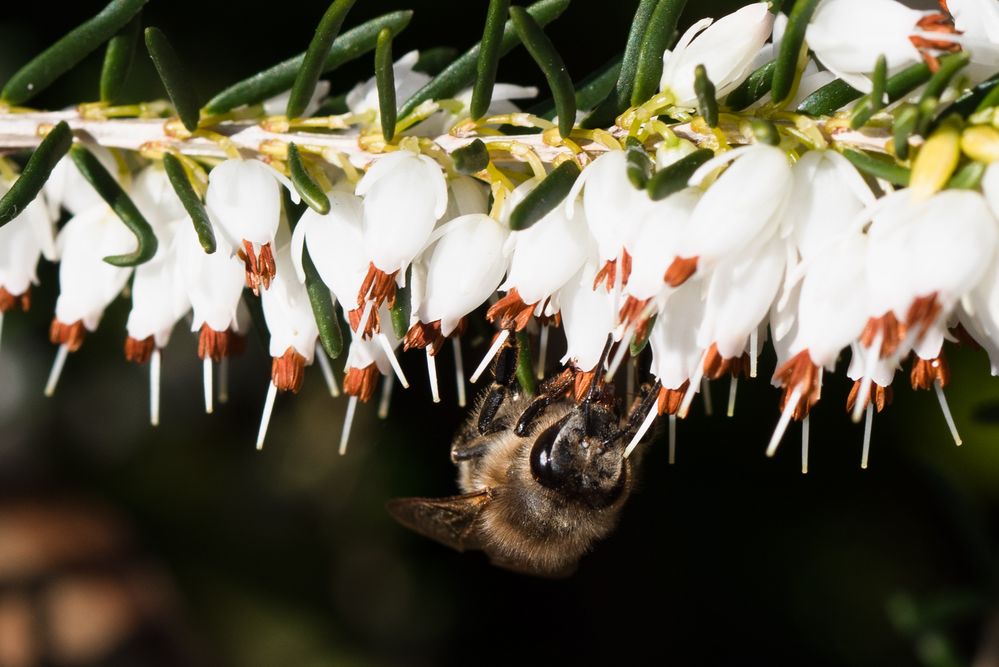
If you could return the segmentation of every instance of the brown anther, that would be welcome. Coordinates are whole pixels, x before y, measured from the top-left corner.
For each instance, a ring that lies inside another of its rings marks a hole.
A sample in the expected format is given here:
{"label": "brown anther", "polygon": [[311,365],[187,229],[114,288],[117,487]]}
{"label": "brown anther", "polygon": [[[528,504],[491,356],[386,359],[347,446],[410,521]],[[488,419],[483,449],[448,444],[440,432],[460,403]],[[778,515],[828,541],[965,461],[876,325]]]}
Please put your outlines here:
{"label": "brown anther", "polygon": [[[617,277],[617,264],[618,260],[614,259],[606,262],[596,275],[593,282],[593,290],[596,290],[601,283],[604,283],[607,292],[612,291]],[[622,286],[627,284],[632,268],[632,259],[630,255],[627,251],[623,251],[621,258]]]}
{"label": "brown anther", "polygon": [[898,321],[893,312],[890,311],[879,317],[869,319],[860,337],[861,344],[866,347],[872,347],[879,332],[882,336],[881,349],[878,355],[883,358],[889,356],[895,352],[906,335],[906,326]]}
{"label": "brown anther", "polygon": [[664,282],[670,286],[675,288],[686,282],[697,270],[699,257],[684,258],[676,257],[667,269],[664,275]]}
{"label": "brown anther", "polygon": [[525,304],[521,298],[517,289],[513,288],[489,308],[486,316],[489,321],[495,321],[498,317],[500,328],[520,331],[524,329],[529,322],[537,304]]}
{"label": "brown anther", "polygon": [[[561,316],[560,312],[557,312],[552,315],[540,315],[537,317],[538,325],[560,327],[561,325]],[[546,304],[549,302],[546,299]]]}
{"label": "brown anther", "polygon": [[435,356],[443,345],[446,338],[442,335],[440,319],[430,323],[417,322],[410,328],[405,337],[404,342],[404,352],[414,348],[419,349],[429,348],[431,356]]}
{"label": "brown anther", "polygon": [[660,388],[657,404],[657,411],[660,416],[665,414],[672,415],[676,415],[682,403],[683,398],[689,389],[689,379],[675,389]]}
{"label": "brown anther", "polygon": [[198,357],[203,360],[209,358],[216,363],[220,362],[222,358],[231,356],[237,350],[233,350],[235,339],[243,338],[233,334],[228,330],[220,332],[213,329],[204,323],[199,331],[198,352]]}
{"label": "brown anther", "polygon": [[808,350],[803,350],[779,367],[773,377],[783,388],[783,392],[780,402],[780,408],[782,412],[797,389],[799,396],[792,412],[792,418],[797,421],[803,420],[820,398],[821,390],[819,383],[819,369],[812,361]]}
{"label": "brown anther", "polygon": [[950,369],[942,350],[939,357],[927,360],[916,357],[911,367],[910,379],[913,389],[921,389],[928,390],[932,388],[935,382],[939,382],[941,387],[946,387],[950,380]]}
{"label": "brown anther", "polygon": [[582,402],[586,397],[592,384],[593,384],[600,369],[599,368],[587,372],[579,371],[575,372],[573,380],[573,396],[576,403]]}
{"label": "brown anther", "polygon": [[18,307],[23,311],[27,312],[30,308],[31,303],[30,292],[30,287],[23,293],[19,295],[14,295],[1,286],[0,288],[0,314],[8,312]]}
{"label": "brown anther", "polygon": [[[883,387],[875,383],[872,383],[871,394],[868,399],[868,404],[873,400],[876,412],[881,413],[886,407],[892,403],[893,397],[893,389],[891,385]],[[847,412],[852,412],[854,408],[862,384],[861,380],[856,380],[849,393],[846,404],[846,408]]]}
{"label": "brown anther", "polygon": [[741,374],[748,378],[749,366],[749,355],[744,353],[738,357],[725,358],[720,355],[716,344],[712,344],[705,352],[703,367],[704,377],[710,380],[719,379],[727,374],[737,377]]}
{"label": "brown anther", "polygon": [[377,383],[380,374],[376,365],[373,363],[361,369],[351,367],[347,369],[344,377],[343,384],[344,391],[347,395],[358,397],[360,401],[367,402],[373,396]]}
{"label": "brown anther", "polygon": [[[909,35],[909,40],[919,51],[930,70],[934,73],[939,70],[939,53],[955,53],[961,51],[961,45],[957,42],[945,39],[934,39],[922,36]],[[921,32],[955,35],[963,34],[955,28],[953,21],[945,2],[941,2],[944,12],[927,15],[921,18],[916,24],[916,28]]]}
{"label": "brown anther", "polygon": [[377,310],[384,301],[390,308],[394,306],[396,293],[396,284],[395,280],[398,270],[388,274],[375,267],[373,263],[369,263],[369,267],[358,293],[357,303],[360,308],[368,300],[373,301],[373,310]]}
{"label": "brown anther", "polygon": [[619,317],[620,321],[628,325],[636,327],[636,331],[644,326],[648,320],[647,316],[640,324],[639,320],[643,315],[648,305],[650,299],[639,300],[629,295],[626,299],[619,312]]}
{"label": "brown anther", "polygon": [[138,339],[128,336],[124,345],[124,354],[127,361],[139,364],[144,364],[148,362],[155,347],[155,340],[153,336],[146,337],[145,339]]}
{"label": "brown anther", "polygon": [[86,331],[82,319],[70,324],[66,324],[54,318],[50,326],[50,340],[53,344],[66,346],[69,352],[76,352],[82,345],[86,335]]}
{"label": "brown anther", "polygon": [[244,263],[247,287],[251,289],[255,295],[259,296],[260,288],[268,289],[276,273],[276,265],[271,244],[267,243],[261,245],[258,257],[255,252],[252,243],[244,239],[242,242],[243,246],[236,254]]}
{"label": "brown anther", "polygon": [[281,357],[272,358],[272,381],[277,389],[282,392],[298,393],[304,381],[305,358],[296,351],[293,347],[289,347]]}
{"label": "brown anther", "polygon": [[347,312],[348,320],[353,331],[365,339],[370,339],[374,332],[380,331],[380,317],[377,309],[372,305],[363,331],[358,331],[363,313],[364,307],[359,307]]}
{"label": "brown anther", "polygon": [[911,304],[906,317],[906,326],[910,328],[917,327],[922,334],[936,321],[942,310],[942,307],[938,300],[938,295],[934,293],[927,296],[916,298]]}

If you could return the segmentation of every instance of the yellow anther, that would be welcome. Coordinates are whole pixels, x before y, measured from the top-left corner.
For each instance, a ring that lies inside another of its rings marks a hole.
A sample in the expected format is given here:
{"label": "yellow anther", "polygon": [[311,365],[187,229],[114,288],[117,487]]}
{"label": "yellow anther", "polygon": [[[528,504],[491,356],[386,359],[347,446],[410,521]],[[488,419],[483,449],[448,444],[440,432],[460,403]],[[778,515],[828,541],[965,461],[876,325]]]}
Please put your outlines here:
{"label": "yellow anther", "polygon": [[913,164],[910,181],[910,189],[915,199],[926,199],[944,187],[956,168],[960,158],[961,146],[961,130],[955,121],[946,121],[928,138],[917,154]]}
{"label": "yellow anther", "polygon": [[999,131],[992,127],[983,125],[968,127],[963,133],[961,139],[961,148],[965,154],[974,160],[986,163],[991,163],[999,160]]}

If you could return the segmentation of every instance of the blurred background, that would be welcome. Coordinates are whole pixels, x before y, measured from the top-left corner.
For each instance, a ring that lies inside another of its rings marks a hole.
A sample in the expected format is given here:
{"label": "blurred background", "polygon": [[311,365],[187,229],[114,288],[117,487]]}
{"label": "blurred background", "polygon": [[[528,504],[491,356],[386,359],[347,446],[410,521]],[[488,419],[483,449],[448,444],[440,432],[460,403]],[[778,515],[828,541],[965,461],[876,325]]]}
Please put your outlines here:
{"label": "blurred background", "polygon": [[[763,359],[760,380],[742,384],[734,419],[722,417],[727,381],[715,386],[715,417],[707,418],[700,402],[679,428],[677,464],[668,467],[665,440],[659,436],[647,452],[640,486],[618,528],[567,581],[539,581],[492,568],[480,554],[457,554],[407,532],[389,519],[382,505],[394,496],[454,494],[454,470],[448,458],[451,435],[463,418],[450,383],[442,382],[444,402],[431,404],[422,354],[402,357],[414,388],[394,394],[388,420],[377,420],[374,404],[360,408],[347,457],[335,453],[346,401],[330,399],[318,370],[310,370],[300,396],[279,398],[265,451],[252,448],[271,367],[263,345],[251,334],[247,353],[232,364],[231,400],[212,416],[204,415],[195,337],[178,328],[164,358],[162,426],[153,430],[147,423],[147,369],[126,364],[121,354],[128,300],[120,299],[66,367],[56,398],[44,400],[41,390],[55,351],[46,338],[58,286],[55,266],[43,263],[30,314],[7,316],[0,353],[0,665],[222,665],[243,666],[424,665],[614,661],[652,655],[676,664],[967,665],[992,636],[999,533],[999,387],[981,350],[950,348],[954,380],[947,392],[965,444],[955,448],[933,395],[909,390],[907,373],[897,375],[895,405],[874,420],[871,468],[859,470],[862,427],[851,423],[843,407],[849,384],[831,376],[812,419],[811,472],[801,476],[797,427],[792,427],[774,461],[762,454],[777,417],[777,393],[765,382],[775,362]],[[221,87],[304,49],[327,2],[237,3],[152,0],[145,19],[169,34],[206,99]],[[577,81],[622,49],[635,2],[587,4],[579,0],[548,30]],[[414,8],[416,15],[395,50],[444,45],[465,48],[478,39],[487,2],[462,0],[365,1],[353,8],[348,26],[392,9]],[[0,12],[0,80],[104,3],[82,1],[69,4],[8,2]],[[96,98],[102,53],[97,53],[36,102],[50,109]],[[520,49],[501,62],[500,80],[544,85],[528,56]],[[163,94],[145,57],[130,78],[136,101]],[[366,57],[333,74],[335,93],[370,75],[373,58]],[[683,23],[731,10],[743,2],[691,2]],[[488,339],[471,334],[465,345],[467,364],[479,360]],[[442,354],[440,377],[452,377],[450,354]]]}

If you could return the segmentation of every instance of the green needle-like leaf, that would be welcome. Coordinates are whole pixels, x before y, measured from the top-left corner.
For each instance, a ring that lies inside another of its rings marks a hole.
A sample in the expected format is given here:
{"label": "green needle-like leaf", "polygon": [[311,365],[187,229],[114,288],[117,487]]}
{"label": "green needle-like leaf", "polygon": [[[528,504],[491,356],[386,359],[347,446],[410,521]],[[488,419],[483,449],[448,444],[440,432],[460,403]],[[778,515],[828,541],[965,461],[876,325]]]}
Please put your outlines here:
{"label": "green needle-like leaf", "polygon": [[293,83],[285,114],[290,118],[296,118],[302,115],[307,107],[323,70],[324,61],[339,32],[346,16],[356,0],[334,0],[324,14],[306,51],[301,66]]}
{"label": "green needle-like leaf", "polygon": [[378,37],[375,56],[375,72],[376,86],[378,93],[380,123],[385,140],[391,142],[395,135],[397,112],[395,82],[392,53],[392,35],[390,30],[383,28]]}
{"label": "green needle-like leaf", "polygon": [[[404,118],[414,111],[416,107],[428,100],[452,98],[464,88],[474,81],[481,44],[477,43],[458,58],[404,102],[399,111],[399,116]],[[527,8],[528,13],[543,27],[559,16],[568,6],[571,0],[539,0]],[[504,25],[502,38],[499,51],[501,58],[518,44],[519,40],[512,23],[509,19]]]}
{"label": "green needle-like leaf", "polygon": [[851,128],[855,130],[864,126],[874,114],[884,107],[884,100],[886,93],[887,61],[883,54],[878,57],[871,77],[872,85],[872,92],[862,98],[854,107],[851,118]]}
{"label": "green needle-like leaf", "polygon": [[909,144],[909,139],[919,124],[921,114],[918,106],[911,104],[907,104],[898,108],[893,126],[893,138],[894,152],[899,159],[904,160],[908,159],[910,145]]}
{"label": "green needle-like leaf", "polygon": [[124,190],[92,153],[80,144],[70,148],[70,156],[82,174],[95,190],[108,204],[137,239],[138,246],[134,253],[104,257],[104,261],[115,266],[124,267],[136,266],[151,260],[156,254],[158,242],[151,226]]}
{"label": "green needle-like leaf", "polygon": [[178,56],[164,33],[156,27],[150,27],[145,29],[145,40],[147,49],[170,99],[181,121],[187,130],[192,132],[196,130],[199,122],[199,102]]}
{"label": "green needle-like leaf", "polygon": [[458,50],[452,47],[443,46],[439,46],[419,51],[418,59],[413,68],[414,71],[426,74],[430,76],[435,76],[458,57]]}
{"label": "green needle-like leaf", "polygon": [[[851,87],[844,81],[838,79],[820,88],[804,99],[797,107],[797,112],[813,116],[829,115],[862,96],[861,92]],[[931,74],[927,65],[921,62],[903,70],[886,81],[886,86],[889,102],[893,102],[908,94],[929,80]]]}
{"label": "green needle-like leaf", "polygon": [[480,45],[476,66],[476,76],[473,87],[470,108],[470,115],[473,120],[481,118],[487,111],[491,100],[501,54],[500,50],[504,26],[510,5],[510,0],[490,0],[482,39]]}
{"label": "green needle-like leaf", "polygon": [[102,102],[113,104],[119,101],[121,93],[127,79],[134,57],[138,42],[142,21],[140,12],[108,42],[102,69],[100,84],[100,98]]}
{"label": "green needle-like leaf", "polygon": [[950,189],[962,189],[973,190],[978,189],[988,165],[982,162],[976,161],[971,161],[966,164],[957,171],[948,182],[946,187]]}
{"label": "green needle-like leaf", "polygon": [[399,340],[403,340],[408,332],[411,315],[411,289],[410,289],[412,274],[410,274],[405,286],[396,290],[395,302],[390,310],[390,316],[394,334]]}
{"label": "green needle-like leaf", "polygon": [[629,352],[632,357],[637,357],[645,348],[648,344],[650,335],[658,315],[652,315],[647,321],[643,327],[636,331],[629,345]]}
{"label": "green needle-like leaf", "polygon": [[819,3],[819,0],[799,0],[793,5],[780,47],[773,75],[771,91],[773,101],[779,105],[785,103],[787,98],[791,93],[798,73],[799,61],[804,54],[803,47],[807,26]]}
{"label": "green needle-like leaf", "polygon": [[752,72],[747,79],[729,93],[725,101],[726,106],[735,110],[743,110],[763,97],[766,93],[770,92],[774,71],[776,67],[776,60],[772,60]]}
{"label": "green needle-like leaf", "polygon": [[23,104],[45,89],[56,79],[75,65],[122,29],[141,9],[148,0],[112,0],[102,11],[70,32],[24,66],[11,77],[0,92],[0,99],[12,105]]}
{"label": "green needle-like leaf", "polygon": [[646,189],[651,199],[656,201],[664,199],[670,195],[687,187],[688,180],[698,168],[714,156],[714,152],[709,149],[698,149],[655,173],[647,184]]}
{"label": "green needle-like leaf", "polygon": [[558,126],[560,135],[564,138],[568,138],[575,123],[576,108],[574,87],[560,55],[537,21],[524,8],[515,6],[509,8],[509,13],[517,34],[527,50],[543,72],[551,90],[559,120]]}
{"label": "green needle-like leaf", "polygon": [[905,186],[909,184],[911,173],[909,169],[897,165],[892,161],[876,157],[869,153],[851,149],[843,150],[843,155],[856,167],[861,171],[874,177],[886,180],[896,185]]}
{"label": "green needle-like leaf", "polygon": [[658,92],[663,69],[663,53],[668,48],[687,0],[659,0],[652,14],[642,40],[635,73],[634,85],[630,99],[632,106],[639,106]]}
{"label": "green needle-like leaf", "polygon": [[202,201],[189,180],[187,173],[180,159],[171,153],[166,153],[163,158],[164,168],[174,190],[192,221],[194,227],[202,247],[207,254],[213,254],[216,250],[216,241],[210,218]]}
{"label": "green needle-like leaf", "polygon": [[699,113],[704,119],[708,126],[714,128],[718,126],[718,105],[715,86],[708,77],[706,69],[702,64],[695,67],[695,76],[694,87],[698,102],[698,107]]}
{"label": "green needle-like leaf", "polygon": [[941,58],[939,69],[930,78],[919,99],[919,103],[932,99],[939,99],[954,76],[970,62],[970,56],[966,51],[954,54],[950,54]]}
{"label": "green needle-like leaf", "polygon": [[[243,105],[256,104],[290,89],[305,58],[302,53],[232,85],[214,96],[203,108],[207,114],[221,114]],[[408,24],[412,17],[413,11],[398,11],[381,16],[343,33],[334,42],[323,62],[322,73],[326,74],[374,49],[379,32],[384,28],[390,28],[395,36]]]}
{"label": "green needle-like leaf", "polygon": [[44,138],[29,159],[18,179],[0,200],[0,227],[14,219],[36,198],[58,162],[70,149],[73,138],[71,130],[66,121],[60,121]]}
{"label": "green needle-like leaf", "polygon": [[571,189],[573,184],[581,173],[579,168],[573,161],[569,160],[564,162],[547,175],[513,210],[510,217],[510,226],[512,230],[519,230],[526,229],[544,217],[563,201]]}
{"label": "green needle-like leaf", "polygon": [[297,146],[293,143],[288,144],[288,163],[292,184],[305,202],[313,209],[324,216],[330,209],[330,202],[328,197],[321,187],[309,174],[303,161]]}
{"label": "green needle-like leaf", "polygon": [[453,152],[451,155],[454,161],[456,171],[463,174],[474,174],[486,168],[490,160],[488,150],[484,142],[479,139],[476,139],[465,146]]}
{"label": "green needle-like leaf", "polygon": [[648,182],[652,175],[653,165],[653,161],[639,140],[634,137],[628,137],[626,144],[626,171],[629,181],[636,189],[644,190]]}
{"label": "green needle-like leaf", "polygon": [[343,339],[330,290],[322,280],[309,252],[307,243],[303,247],[302,263],[306,279],[305,284],[319,333],[319,339],[324,351],[330,359],[336,359],[343,351]]}
{"label": "green needle-like leaf", "polygon": [[520,385],[525,394],[529,397],[536,393],[536,384],[533,371],[532,362],[532,358],[529,339],[525,331],[519,331],[515,334],[518,346],[518,355],[516,373],[517,378]]}

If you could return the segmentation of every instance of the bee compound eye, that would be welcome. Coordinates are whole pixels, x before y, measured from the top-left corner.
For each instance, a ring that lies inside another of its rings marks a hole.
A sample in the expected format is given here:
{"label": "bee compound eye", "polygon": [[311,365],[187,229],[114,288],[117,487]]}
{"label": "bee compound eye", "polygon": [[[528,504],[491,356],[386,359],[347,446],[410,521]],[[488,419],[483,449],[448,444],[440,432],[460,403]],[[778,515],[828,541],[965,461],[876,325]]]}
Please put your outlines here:
{"label": "bee compound eye", "polygon": [[531,472],[534,479],[544,486],[553,489],[559,488],[562,483],[557,467],[553,461],[553,448],[564,422],[559,422],[543,431],[537,438],[532,448],[530,459]]}

